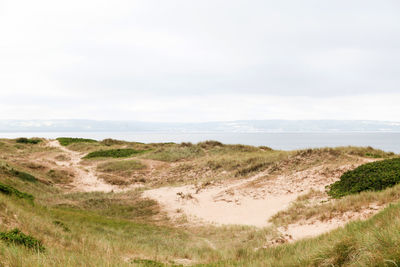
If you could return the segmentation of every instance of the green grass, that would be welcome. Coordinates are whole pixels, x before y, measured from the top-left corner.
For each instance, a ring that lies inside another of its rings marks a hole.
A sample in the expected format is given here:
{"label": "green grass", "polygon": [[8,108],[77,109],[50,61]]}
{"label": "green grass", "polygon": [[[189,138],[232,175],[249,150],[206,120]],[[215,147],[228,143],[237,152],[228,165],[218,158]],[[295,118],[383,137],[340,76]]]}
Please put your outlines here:
{"label": "green grass", "polygon": [[97,170],[104,172],[117,172],[128,171],[144,169],[146,166],[136,160],[122,160],[118,161],[115,161],[107,162],[100,164],[97,166]]}
{"label": "green grass", "polygon": [[43,252],[45,251],[45,247],[43,246],[42,242],[31,236],[23,233],[17,228],[7,232],[0,232],[0,240],[10,244],[22,245],[30,249],[37,250],[35,251]]}
{"label": "green grass", "polygon": [[67,146],[74,143],[95,143],[99,142],[97,140],[81,138],[78,138],[62,137],[57,138],[57,139],[61,145],[66,146]]}
{"label": "green grass", "polygon": [[28,173],[17,170],[7,164],[3,163],[0,163],[0,170],[2,173],[11,175],[20,179],[24,181],[31,182],[36,182],[38,181],[36,177]]}
{"label": "green grass", "polygon": [[164,147],[156,149],[156,150],[149,153],[145,156],[146,158],[156,160],[168,162],[174,162],[185,159],[191,159],[203,156],[205,155],[204,151],[198,146],[189,144],[188,145],[184,144],[182,145],[172,145],[168,147]]}
{"label": "green grass", "polygon": [[179,265],[163,263],[157,262],[159,261],[144,259],[135,259],[131,262],[133,263],[137,266],[146,267],[183,267],[183,265]]}
{"label": "green grass", "polygon": [[118,158],[129,157],[133,155],[141,154],[147,152],[144,150],[138,150],[132,149],[126,148],[128,149],[119,149],[101,150],[95,151],[87,154],[84,158],[85,159],[98,158],[105,157]]}
{"label": "green grass", "polygon": [[3,194],[15,196],[19,198],[24,199],[31,201],[35,200],[34,199],[34,196],[30,194],[22,192],[18,190],[11,186],[0,183],[0,193],[4,193]]}
{"label": "green grass", "polygon": [[128,193],[113,194],[100,192],[86,193],[73,193],[64,195],[57,205],[63,207],[62,203],[76,203],[73,207],[82,210],[89,210],[97,214],[114,218],[119,218],[137,220],[144,220],[151,221],[153,216],[157,215],[160,212],[158,204],[156,201],[149,199],[144,199],[140,197],[140,191],[132,191]]}
{"label": "green grass", "polygon": [[328,192],[329,195],[336,198],[365,191],[378,191],[395,185],[400,182],[400,158],[394,158],[381,161],[364,164],[353,170],[345,173],[341,176],[340,180],[331,185]]}
{"label": "green grass", "polygon": [[41,139],[33,138],[29,138],[21,137],[16,139],[16,143],[29,144],[37,144],[41,142],[42,141]]}

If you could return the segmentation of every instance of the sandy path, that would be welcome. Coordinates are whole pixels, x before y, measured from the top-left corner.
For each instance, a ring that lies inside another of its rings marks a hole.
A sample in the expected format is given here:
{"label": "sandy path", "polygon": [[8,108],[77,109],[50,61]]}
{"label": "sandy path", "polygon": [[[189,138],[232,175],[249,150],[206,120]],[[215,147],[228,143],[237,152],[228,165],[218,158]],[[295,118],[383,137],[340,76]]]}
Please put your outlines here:
{"label": "sandy path", "polygon": [[97,177],[95,169],[95,166],[84,166],[80,163],[82,157],[86,154],[70,150],[63,146],[61,146],[57,140],[52,140],[48,142],[48,146],[60,149],[68,156],[70,160],[66,161],[62,161],[54,160],[57,165],[72,168],[75,173],[75,178],[71,185],[74,189],[72,191],[86,192],[101,191],[106,192],[117,191],[115,192],[122,191],[130,189],[128,188],[120,189],[120,187],[113,185],[107,183]]}

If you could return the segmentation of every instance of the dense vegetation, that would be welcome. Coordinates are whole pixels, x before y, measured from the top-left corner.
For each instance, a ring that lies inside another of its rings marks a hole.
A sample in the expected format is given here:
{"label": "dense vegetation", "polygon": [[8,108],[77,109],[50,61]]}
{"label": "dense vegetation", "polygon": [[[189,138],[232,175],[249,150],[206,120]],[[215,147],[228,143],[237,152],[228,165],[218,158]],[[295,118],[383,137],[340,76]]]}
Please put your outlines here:
{"label": "dense vegetation", "polygon": [[37,144],[41,142],[42,141],[41,139],[33,138],[28,138],[30,139],[23,137],[19,138],[17,138],[16,141],[17,143],[28,144]]}
{"label": "dense vegetation", "polygon": [[365,191],[376,191],[385,189],[385,188],[393,186],[400,182],[400,158],[394,158],[381,161],[364,164],[353,170],[345,173],[341,176],[340,180],[330,186],[328,194],[333,197],[340,197]]}
{"label": "dense vegetation", "polygon": [[30,249],[32,249],[36,250],[40,252],[44,252],[45,250],[44,245],[43,247],[42,242],[31,236],[23,233],[17,228],[14,229],[7,232],[0,232],[0,240],[2,240],[6,242],[6,243],[10,243],[18,245],[22,245]]}
{"label": "dense vegetation", "polygon": [[140,154],[146,152],[145,150],[138,150],[132,149],[126,148],[128,149],[119,149],[101,150],[95,151],[88,154],[84,157],[86,159],[102,157],[106,157],[117,158],[128,157],[133,155]]}
{"label": "dense vegetation", "polygon": [[81,138],[78,138],[62,137],[57,138],[57,139],[61,145],[66,146],[67,146],[74,143],[94,143],[98,142],[97,140]]}

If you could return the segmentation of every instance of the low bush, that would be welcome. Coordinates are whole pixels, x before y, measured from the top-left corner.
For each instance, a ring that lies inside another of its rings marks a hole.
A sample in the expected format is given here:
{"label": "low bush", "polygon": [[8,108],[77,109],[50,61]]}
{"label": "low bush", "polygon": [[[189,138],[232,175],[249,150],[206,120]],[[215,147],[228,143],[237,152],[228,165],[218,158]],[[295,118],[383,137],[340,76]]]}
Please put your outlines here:
{"label": "low bush", "polygon": [[35,138],[30,138],[20,137],[22,138],[17,138],[16,141],[17,143],[28,144],[37,144],[41,142],[43,140]]}
{"label": "low bush", "polygon": [[225,145],[221,143],[222,142],[212,140],[208,140],[203,142],[198,143],[199,146],[205,149],[208,149],[216,147],[222,147]]}
{"label": "low bush", "polygon": [[353,170],[346,172],[341,176],[340,180],[329,186],[328,194],[333,197],[338,198],[347,195],[358,193],[364,191],[378,191],[395,185],[400,182],[400,158],[390,159],[364,164]]}
{"label": "low bush", "polygon": [[0,239],[7,243],[10,243],[18,245],[22,245],[30,249],[33,249],[38,251],[43,252],[45,251],[45,247],[43,246],[41,241],[29,235],[27,235],[23,233],[17,228],[7,232],[0,232]]}
{"label": "low bush", "polygon": [[34,199],[34,197],[30,194],[22,192],[21,192],[13,187],[0,183],[0,193],[2,193],[8,195],[12,195],[22,199],[26,199],[30,201],[33,201]]}
{"label": "low bush", "polygon": [[140,154],[146,152],[145,150],[124,149],[112,149],[110,150],[100,150],[92,152],[88,154],[84,157],[86,159],[102,157],[108,157],[117,158],[128,157],[136,154]]}
{"label": "low bush", "polygon": [[19,178],[19,179],[30,182],[37,182],[37,181],[36,177],[28,173],[20,171],[13,169],[10,170],[10,171],[12,175]]}
{"label": "low bush", "polygon": [[62,137],[57,138],[57,139],[61,145],[66,146],[67,146],[73,143],[97,143],[98,141],[92,139],[78,138]]}
{"label": "low bush", "polygon": [[117,145],[121,145],[127,143],[124,141],[114,139],[108,138],[109,139],[105,139],[100,142],[102,144],[108,146]]}
{"label": "low bush", "polygon": [[0,171],[5,174],[16,177],[22,180],[30,182],[37,182],[38,180],[32,175],[28,173],[16,170],[7,164],[5,163],[0,163]]}

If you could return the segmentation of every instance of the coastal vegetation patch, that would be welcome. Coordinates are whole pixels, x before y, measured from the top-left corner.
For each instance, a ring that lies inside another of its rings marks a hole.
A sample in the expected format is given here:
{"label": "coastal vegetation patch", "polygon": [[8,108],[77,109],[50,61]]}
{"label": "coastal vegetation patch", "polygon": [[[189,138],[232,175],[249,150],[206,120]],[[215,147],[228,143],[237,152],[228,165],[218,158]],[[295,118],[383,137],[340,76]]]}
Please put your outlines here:
{"label": "coastal vegetation patch", "polygon": [[104,157],[119,158],[128,157],[133,155],[145,153],[147,151],[145,150],[138,150],[127,148],[125,149],[119,149],[101,150],[95,151],[88,154],[84,157],[85,159],[96,158]]}
{"label": "coastal vegetation patch", "polygon": [[16,139],[16,143],[27,144],[37,144],[41,142],[43,140],[36,138],[29,138],[21,137]]}
{"label": "coastal vegetation patch", "polygon": [[8,195],[12,195],[22,199],[26,199],[30,201],[33,201],[34,199],[33,195],[23,192],[20,191],[11,186],[1,183],[0,184],[0,193],[2,193]]}
{"label": "coastal vegetation patch", "polygon": [[28,235],[27,235],[22,232],[17,228],[14,229],[6,232],[0,232],[0,240],[10,244],[22,245],[26,247],[27,248],[32,249],[36,251],[43,252],[45,251],[45,247],[43,245],[41,241],[32,236]]}
{"label": "coastal vegetation patch", "polygon": [[74,143],[96,143],[99,141],[92,139],[79,138],[63,137],[62,137],[57,138],[57,139],[61,145],[66,146],[67,146]]}
{"label": "coastal vegetation patch", "polygon": [[340,180],[331,185],[329,189],[328,194],[333,197],[338,198],[348,195],[358,193],[364,191],[379,191],[389,187],[392,187],[400,182],[400,158],[394,158],[365,164],[360,166],[353,170],[348,171],[341,176]]}

